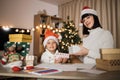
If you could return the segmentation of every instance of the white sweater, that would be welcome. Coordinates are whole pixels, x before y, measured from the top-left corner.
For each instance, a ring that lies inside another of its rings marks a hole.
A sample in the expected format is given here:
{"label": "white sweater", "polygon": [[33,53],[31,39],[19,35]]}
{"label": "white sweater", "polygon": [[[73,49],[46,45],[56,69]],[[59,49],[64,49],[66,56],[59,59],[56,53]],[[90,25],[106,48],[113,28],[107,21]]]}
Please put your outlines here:
{"label": "white sweater", "polygon": [[58,54],[58,50],[57,49],[54,55],[46,49],[46,51],[42,54],[41,58],[40,62],[41,60],[41,63],[54,63],[55,59],[55,55],[56,54]]}
{"label": "white sweater", "polygon": [[96,63],[95,59],[98,58],[100,58],[100,49],[103,48],[113,48],[114,47],[114,43],[112,35],[110,32],[101,28],[97,28],[89,31],[90,32],[89,36],[83,39],[83,46],[88,49],[89,49],[89,51],[88,55],[84,56],[83,60],[82,58],[83,62],[84,63],[95,63],[96,65]]}

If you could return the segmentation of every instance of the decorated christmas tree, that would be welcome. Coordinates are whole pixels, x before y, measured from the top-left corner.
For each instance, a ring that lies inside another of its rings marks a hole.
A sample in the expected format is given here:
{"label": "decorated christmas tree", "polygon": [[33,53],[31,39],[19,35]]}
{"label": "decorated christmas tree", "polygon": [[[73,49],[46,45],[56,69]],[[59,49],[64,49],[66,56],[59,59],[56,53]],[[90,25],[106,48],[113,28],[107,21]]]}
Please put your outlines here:
{"label": "decorated christmas tree", "polygon": [[73,21],[68,19],[70,18],[68,17],[66,22],[63,22],[63,28],[62,26],[63,31],[60,33],[62,37],[62,38],[59,44],[59,48],[60,52],[67,53],[69,52],[68,48],[73,45],[80,44],[81,43],[81,39],[78,34],[78,30],[77,30]]}

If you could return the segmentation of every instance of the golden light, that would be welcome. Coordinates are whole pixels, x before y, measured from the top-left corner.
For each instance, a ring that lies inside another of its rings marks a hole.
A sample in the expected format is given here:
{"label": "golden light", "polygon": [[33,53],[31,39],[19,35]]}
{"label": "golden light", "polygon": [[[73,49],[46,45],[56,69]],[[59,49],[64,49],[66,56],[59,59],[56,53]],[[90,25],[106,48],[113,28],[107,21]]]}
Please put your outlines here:
{"label": "golden light", "polygon": [[43,28],[46,28],[46,25],[43,25]]}
{"label": "golden light", "polygon": [[49,24],[48,26],[47,24],[47,28],[50,28]]}
{"label": "golden light", "polygon": [[19,32],[19,29],[16,29],[15,32]]}
{"label": "golden light", "polygon": [[51,31],[53,28],[54,27],[50,27]]}
{"label": "golden light", "polygon": [[22,30],[20,31],[23,33],[26,31]]}
{"label": "golden light", "polygon": [[29,32],[31,31],[27,29],[28,34]]}
{"label": "golden light", "polygon": [[36,29],[39,29],[38,25],[37,27],[36,25]]}
{"label": "golden light", "polygon": [[32,31],[35,31],[35,28],[32,28]]}
{"label": "golden light", "polygon": [[42,28],[42,24],[38,25],[41,27],[39,28]]}

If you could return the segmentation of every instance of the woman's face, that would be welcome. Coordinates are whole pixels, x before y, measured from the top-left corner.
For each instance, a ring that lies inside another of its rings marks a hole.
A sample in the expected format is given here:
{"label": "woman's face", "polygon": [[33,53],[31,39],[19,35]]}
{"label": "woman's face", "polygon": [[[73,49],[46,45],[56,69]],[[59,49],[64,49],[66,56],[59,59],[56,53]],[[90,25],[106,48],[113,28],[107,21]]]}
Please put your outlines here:
{"label": "woman's face", "polygon": [[94,23],[94,17],[91,15],[88,16],[84,18],[83,19],[83,23],[87,28],[91,29],[93,27]]}
{"label": "woman's face", "polygon": [[46,49],[53,53],[56,51],[57,45],[57,44],[54,40],[50,39],[50,41],[49,39],[46,45]]}

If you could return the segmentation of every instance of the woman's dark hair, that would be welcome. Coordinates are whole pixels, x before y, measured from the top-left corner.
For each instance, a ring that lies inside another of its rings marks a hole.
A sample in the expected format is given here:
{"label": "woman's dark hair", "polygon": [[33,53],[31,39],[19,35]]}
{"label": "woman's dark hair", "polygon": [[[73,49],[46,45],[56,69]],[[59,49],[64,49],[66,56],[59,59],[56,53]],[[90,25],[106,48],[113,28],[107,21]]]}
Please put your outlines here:
{"label": "woman's dark hair", "polygon": [[[95,29],[95,28],[99,27],[103,28],[102,27],[99,21],[98,16],[91,14],[86,14],[82,16],[82,21],[85,17],[90,16],[92,15],[94,19],[94,24],[92,28],[91,29]],[[89,31],[87,30],[91,30],[88,28],[83,24],[83,34],[89,34]]]}

